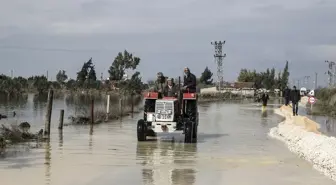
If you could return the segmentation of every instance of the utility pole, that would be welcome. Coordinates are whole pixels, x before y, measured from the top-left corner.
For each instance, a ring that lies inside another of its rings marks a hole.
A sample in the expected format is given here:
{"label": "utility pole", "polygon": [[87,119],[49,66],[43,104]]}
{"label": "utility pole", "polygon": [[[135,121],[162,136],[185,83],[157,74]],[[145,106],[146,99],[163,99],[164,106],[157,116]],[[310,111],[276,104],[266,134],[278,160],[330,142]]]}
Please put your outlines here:
{"label": "utility pole", "polygon": [[310,84],[309,85],[310,77],[311,76],[304,76],[304,84],[306,84],[306,88],[310,89],[309,88]]}
{"label": "utility pole", "polygon": [[315,79],[314,84],[314,88],[317,89],[317,77],[318,73],[316,71],[315,73]]}
{"label": "utility pole", "polygon": [[226,41],[218,41],[220,42],[214,41],[216,42],[211,42],[212,46],[213,44],[215,48],[215,51],[214,58],[217,65],[217,76],[218,88],[220,92],[221,90],[221,85],[223,82],[223,58],[227,55],[222,53],[222,48]]}
{"label": "utility pole", "polygon": [[11,70],[11,77],[13,80],[13,70]]}
{"label": "utility pole", "polygon": [[326,60],[325,63],[328,63],[328,69],[327,73],[329,77],[328,78],[329,83],[329,87],[335,86],[336,84],[336,77],[335,79],[336,71],[335,64],[336,64],[335,62]]}
{"label": "utility pole", "polygon": [[47,69],[46,75],[47,81],[49,81],[48,76],[48,71]]}

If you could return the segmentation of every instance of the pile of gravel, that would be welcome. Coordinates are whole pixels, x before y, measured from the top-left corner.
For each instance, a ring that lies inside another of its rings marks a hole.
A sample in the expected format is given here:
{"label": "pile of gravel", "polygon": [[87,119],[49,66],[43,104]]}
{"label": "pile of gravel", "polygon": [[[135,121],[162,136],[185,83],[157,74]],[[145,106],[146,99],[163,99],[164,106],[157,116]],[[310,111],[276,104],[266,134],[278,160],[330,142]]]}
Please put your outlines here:
{"label": "pile of gravel", "polygon": [[[290,151],[291,151],[297,154],[302,158],[308,161],[313,164],[314,168],[323,173],[323,174],[336,181],[336,138],[323,135],[316,134],[312,132],[309,132],[299,126],[293,124],[291,119],[287,117],[287,119],[276,127],[272,128],[269,133],[270,137],[280,140],[286,143]],[[280,115],[284,116],[280,109],[274,111]]]}

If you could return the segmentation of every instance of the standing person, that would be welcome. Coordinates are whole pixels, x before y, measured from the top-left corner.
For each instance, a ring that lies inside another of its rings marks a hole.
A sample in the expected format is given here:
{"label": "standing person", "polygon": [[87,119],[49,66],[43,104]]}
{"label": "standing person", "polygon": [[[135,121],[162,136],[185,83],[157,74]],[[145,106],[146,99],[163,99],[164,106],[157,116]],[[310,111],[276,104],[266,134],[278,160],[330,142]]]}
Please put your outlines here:
{"label": "standing person", "polygon": [[189,89],[189,92],[194,93],[196,92],[196,79],[195,75],[190,72],[189,68],[186,67],[184,70],[185,77],[184,75],[184,77],[183,90],[185,90]]}
{"label": "standing person", "polygon": [[264,91],[264,92],[261,98],[262,102],[263,109],[264,111],[267,105],[268,99],[269,101],[269,96],[267,92]]}
{"label": "standing person", "polygon": [[293,86],[293,89],[290,94],[290,99],[292,103],[293,112],[293,116],[298,115],[298,104],[301,98],[300,91],[296,89],[296,86]]}
{"label": "standing person", "polygon": [[288,106],[289,104],[291,91],[287,85],[283,92],[283,96],[285,99],[285,105]]}

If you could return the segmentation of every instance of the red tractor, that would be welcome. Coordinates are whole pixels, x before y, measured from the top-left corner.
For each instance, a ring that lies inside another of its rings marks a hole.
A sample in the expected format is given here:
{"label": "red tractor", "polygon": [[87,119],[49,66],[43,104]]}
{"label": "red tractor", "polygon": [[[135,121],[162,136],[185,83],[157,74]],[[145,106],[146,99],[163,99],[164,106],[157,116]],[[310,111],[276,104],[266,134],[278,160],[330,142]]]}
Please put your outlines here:
{"label": "red tractor", "polygon": [[160,93],[154,92],[146,92],[144,95],[145,100],[144,111],[144,115],[143,119],[138,120],[137,127],[137,135],[138,141],[146,141],[148,136],[156,136],[157,133],[170,133],[178,131],[183,131],[185,138],[185,143],[191,143],[197,141],[197,129],[199,120],[199,116],[198,112],[197,103],[198,98],[196,93],[192,93],[179,91],[178,96],[176,97],[167,97],[159,98]]}

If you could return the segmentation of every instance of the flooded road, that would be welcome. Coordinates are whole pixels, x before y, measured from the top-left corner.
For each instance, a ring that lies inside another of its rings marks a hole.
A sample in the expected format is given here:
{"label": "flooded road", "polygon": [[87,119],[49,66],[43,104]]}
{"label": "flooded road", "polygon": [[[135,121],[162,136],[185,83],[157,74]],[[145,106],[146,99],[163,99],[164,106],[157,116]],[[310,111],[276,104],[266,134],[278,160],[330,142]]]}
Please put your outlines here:
{"label": "flooded road", "polygon": [[178,141],[174,142],[168,141],[154,141],[138,143],[136,139],[136,122],[141,115],[137,115],[133,118],[127,117],[120,121],[97,125],[91,130],[89,126],[71,126],[65,127],[63,132],[59,133],[55,127],[52,131],[52,137],[50,142],[41,144],[38,148],[10,155],[0,160],[0,174],[1,184],[10,185],[32,184],[41,185],[45,184],[56,185],[106,185],[115,184],[132,185],[136,184],[153,185],[202,185],[210,183],[214,185],[230,184],[245,185],[293,184],[326,185],[335,183],[312,169],[310,164],[291,153],[281,142],[268,138],[267,134],[269,129],[277,125],[283,119],[273,114],[271,105],[263,114],[260,107],[250,104],[222,103],[201,104],[199,108],[200,113],[199,140],[198,144],[185,144]]}

